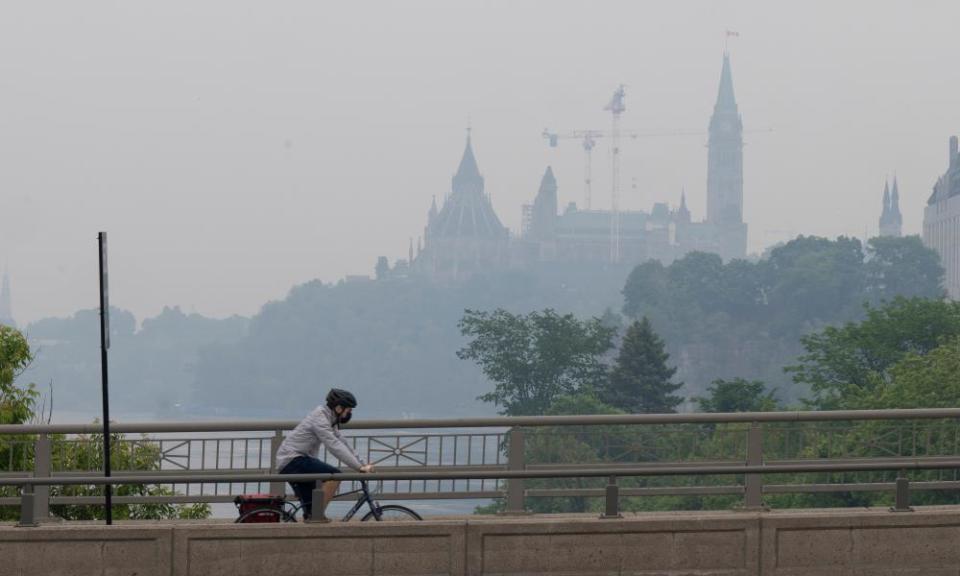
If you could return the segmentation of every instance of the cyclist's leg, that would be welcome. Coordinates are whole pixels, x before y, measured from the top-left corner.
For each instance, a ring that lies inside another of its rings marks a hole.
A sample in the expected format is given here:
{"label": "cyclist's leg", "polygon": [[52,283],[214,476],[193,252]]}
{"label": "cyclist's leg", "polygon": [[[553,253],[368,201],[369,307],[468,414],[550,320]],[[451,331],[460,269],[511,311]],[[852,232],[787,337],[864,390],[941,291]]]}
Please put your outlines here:
{"label": "cyclist's leg", "polygon": [[[285,467],[282,473],[312,474],[329,473],[340,473],[339,469],[316,458],[302,456],[297,458]],[[312,515],[312,501],[313,491],[316,487],[316,482],[309,482],[297,483],[294,488],[301,500],[304,519],[309,519]],[[326,506],[333,498],[339,485],[338,481],[325,482],[323,487]],[[291,470],[292,465],[296,471]],[[325,512],[326,507],[321,513]]]}
{"label": "cyclist's leg", "polygon": [[[312,514],[312,497],[313,491],[316,487],[316,481],[311,481],[307,482],[289,482],[295,494],[301,502],[301,508],[304,520],[308,520]],[[285,466],[280,472],[280,474],[304,474],[313,472],[309,468],[311,458],[305,456],[301,456],[296,458]]]}
{"label": "cyclist's leg", "polygon": [[[325,481],[322,486],[324,497],[325,507],[329,505],[329,504],[337,493],[341,481],[332,481]],[[323,512],[325,513],[325,508]]]}
{"label": "cyclist's leg", "polygon": [[[320,513],[325,515],[326,508],[332,501],[340,485],[340,481],[329,480],[331,481],[324,481],[322,486],[324,497],[324,508]],[[341,473],[340,469],[325,462],[315,459],[311,464],[312,468],[311,472],[320,473]]]}

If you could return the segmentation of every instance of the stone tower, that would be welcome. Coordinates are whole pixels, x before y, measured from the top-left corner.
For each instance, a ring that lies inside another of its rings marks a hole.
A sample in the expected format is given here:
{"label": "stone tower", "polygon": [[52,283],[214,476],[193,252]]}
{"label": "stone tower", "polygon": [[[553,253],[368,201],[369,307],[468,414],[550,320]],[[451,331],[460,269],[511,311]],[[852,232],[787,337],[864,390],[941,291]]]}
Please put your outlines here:
{"label": "stone tower", "polygon": [[691,214],[687,206],[685,196],[685,190],[682,190],[681,194],[681,198],[680,205],[676,213],[676,222],[683,224],[689,224],[691,221]]}
{"label": "stone tower", "polygon": [[888,183],[885,184],[883,195],[883,205],[879,223],[879,232],[880,236],[885,236],[900,237],[902,234],[902,215],[899,208],[899,193],[897,180],[894,178],[892,193]]}
{"label": "stone tower", "polygon": [[735,98],[729,55],[725,52],[717,98],[709,126],[707,200],[707,222],[714,230],[716,248],[719,254],[726,259],[746,256],[747,227],[743,220],[743,156],[742,121]]}
{"label": "stone tower", "polygon": [[452,180],[451,192],[438,212],[435,199],[428,216],[428,223],[425,231],[423,251],[416,257],[416,269],[425,272],[437,279],[458,280],[505,265],[508,259],[509,231],[504,227],[494,211],[489,195],[484,192],[484,179],[479,170],[468,133],[466,145],[457,171]]}
{"label": "stone tower", "polygon": [[551,167],[548,166],[542,178],[532,209],[530,229],[530,236],[537,240],[553,240],[558,212],[557,183]]}

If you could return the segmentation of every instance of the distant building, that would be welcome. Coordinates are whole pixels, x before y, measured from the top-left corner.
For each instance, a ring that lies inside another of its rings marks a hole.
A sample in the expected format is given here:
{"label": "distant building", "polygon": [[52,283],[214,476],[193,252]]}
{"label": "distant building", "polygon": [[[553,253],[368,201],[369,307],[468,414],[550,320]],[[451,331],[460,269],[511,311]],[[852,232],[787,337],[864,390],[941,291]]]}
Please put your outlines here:
{"label": "distant building", "polygon": [[435,197],[428,214],[428,222],[424,231],[423,244],[414,256],[411,243],[410,253],[412,257],[409,266],[412,271],[425,274],[439,280],[457,280],[466,278],[476,273],[506,266],[509,260],[509,231],[500,221],[494,210],[489,196],[484,189],[484,180],[479,170],[468,133],[466,145],[458,170],[452,179],[451,193],[444,199],[442,207],[438,210]]}
{"label": "distant building", "polygon": [[708,157],[707,206],[706,224],[712,229],[709,234],[712,238],[715,251],[725,259],[746,257],[747,227],[743,220],[743,154],[742,121],[735,98],[729,56],[724,54],[720,85],[709,127]]}
{"label": "distant building", "polygon": [[924,211],[923,238],[924,244],[938,252],[945,270],[946,287],[950,297],[956,299],[960,298],[960,155],[957,136],[952,136],[949,142],[949,163],[947,171],[940,177],[934,186]]}
{"label": "distant building", "polygon": [[[525,207],[524,223],[521,245],[526,245],[525,255],[537,261],[607,261],[610,257],[611,228],[612,212],[604,210],[582,210],[574,203],[570,203],[562,212],[558,214],[557,184],[551,167],[548,167],[541,181],[540,187],[533,204]],[[672,242],[677,214],[671,211],[667,205],[658,202],[650,213],[639,211],[620,211],[620,257],[623,262],[641,262],[651,258],[673,260],[675,252]]]}
{"label": "distant building", "polygon": [[900,237],[902,234],[902,216],[899,207],[899,193],[897,180],[895,176],[893,184],[892,193],[888,183],[885,183],[883,195],[883,205],[881,215],[879,221],[879,232],[880,236]]}
{"label": "distant building", "polygon": [[5,270],[0,288],[0,324],[15,328],[18,326],[13,317],[11,299],[11,294],[9,276]]}
{"label": "distant building", "polygon": [[[747,226],[743,221],[743,199],[742,122],[735,99],[729,56],[725,53],[717,98],[709,127],[707,197],[707,219],[694,223],[682,192],[678,209],[672,209],[664,203],[655,204],[650,211],[620,211],[620,259],[629,264],[654,259],[668,262],[690,251],[699,250],[717,253],[725,259],[746,257]],[[517,250],[528,259],[543,261],[609,261],[613,212],[606,210],[581,210],[572,202],[562,212],[558,212],[557,183],[551,167],[547,167],[533,204],[524,206],[521,240],[527,245]]]}
{"label": "distant building", "polygon": [[[442,281],[464,279],[476,273],[510,266],[521,267],[540,262],[608,262],[611,257],[612,211],[581,209],[571,203],[560,209],[557,181],[551,167],[547,167],[533,202],[523,207],[521,233],[513,239],[496,214],[480,173],[469,133],[465,149],[449,193],[439,207],[435,196],[430,207],[422,238],[409,243],[407,260],[400,260],[392,269],[383,258],[377,267],[377,278],[419,275]],[[669,262],[691,251],[697,250],[717,253],[726,260],[746,257],[747,225],[743,220],[743,156],[742,121],[735,98],[729,54],[724,53],[717,97],[709,126],[707,193],[707,215],[703,221],[693,222],[684,191],[675,210],[663,202],[654,204],[649,211],[619,211],[619,262],[629,265],[653,259]]]}

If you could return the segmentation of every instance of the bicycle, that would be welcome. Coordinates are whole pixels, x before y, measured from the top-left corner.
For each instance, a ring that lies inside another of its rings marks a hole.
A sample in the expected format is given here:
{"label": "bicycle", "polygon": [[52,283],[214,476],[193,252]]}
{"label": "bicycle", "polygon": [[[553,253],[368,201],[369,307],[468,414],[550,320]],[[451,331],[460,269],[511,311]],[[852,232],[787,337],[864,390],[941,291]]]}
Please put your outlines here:
{"label": "bicycle", "polygon": [[[391,504],[381,505],[371,496],[367,481],[361,480],[359,489],[337,494],[337,497],[359,493],[357,500],[341,521],[348,522],[353,518],[365,503],[371,510],[361,518],[362,523],[371,519],[382,521],[422,520],[421,516],[413,510],[400,505]],[[242,513],[234,523],[297,522],[296,516],[302,506],[279,496],[271,496],[264,498],[267,502],[242,512],[241,504],[246,501],[239,495],[234,501]]]}

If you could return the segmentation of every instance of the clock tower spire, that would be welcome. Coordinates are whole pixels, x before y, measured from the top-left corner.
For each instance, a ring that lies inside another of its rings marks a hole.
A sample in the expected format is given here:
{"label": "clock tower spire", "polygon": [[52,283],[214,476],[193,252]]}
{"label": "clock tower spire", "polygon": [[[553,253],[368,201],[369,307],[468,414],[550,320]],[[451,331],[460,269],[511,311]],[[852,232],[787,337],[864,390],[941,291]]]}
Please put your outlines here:
{"label": "clock tower spire", "polygon": [[743,258],[746,254],[746,225],[743,221],[743,198],[742,121],[735,98],[729,54],[725,52],[717,98],[709,127],[707,201],[707,221],[714,229],[718,253],[725,258]]}

